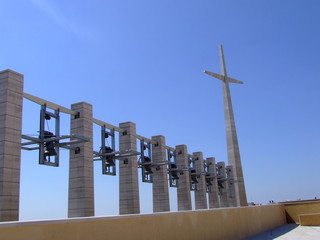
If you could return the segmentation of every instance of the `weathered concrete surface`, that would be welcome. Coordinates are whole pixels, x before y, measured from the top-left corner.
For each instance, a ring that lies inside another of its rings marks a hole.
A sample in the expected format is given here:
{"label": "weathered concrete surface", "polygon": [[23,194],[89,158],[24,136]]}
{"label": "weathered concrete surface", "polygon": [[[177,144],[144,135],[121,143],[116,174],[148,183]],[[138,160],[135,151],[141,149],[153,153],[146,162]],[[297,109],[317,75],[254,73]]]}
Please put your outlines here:
{"label": "weathered concrete surface", "polygon": [[195,191],[195,209],[206,209],[208,208],[207,203],[206,184],[204,170],[204,166],[203,153],[201,152],[195,152],[192,154],[198,158],[195,162],[195,167],[197,175],[198,174],[200,174],[200,178],[198,178],[197,188]]}
{"label": "weathered concrete surface", "polygon": [[299,221],[301,226],[320,226],[320,213],[316,213],[314,214],[300,214],[299,217]]}
{"label": "weathered concrete surface", "polygon": [[185,145],[177,145],[176,148],[176,154],[177,168],[181,170],[184,170],[183,175],[179,175],[179,177],[177,191],[178,211],[192,210],[190,187],[190,172],[186,171],[189,167],[189,161],[188,157],[187,146]]}
{"label": "weathered concrete surface", "polygon": [[[131,156],[126,159],[126,161],[120,161],[119,166],[119,214],[135,214],[140,213],[139,193],[138,172],[137,156]],[[136,124],[131,122],[123,122],[125,123],[120,123],[119,127],[125,131],[125,133],[120,133],[119,140],[120,140],[119,149],[121,151],[130,150],[137,151],[136,138]]]}
{"label": "weathered concrete surface", "polygon": [[153,169],[153,212],[165,212],[170,211],[169,192],[168,188],[168,184],[167,165],[164,164],[166,160],[165,137],[160,135],[158,136],[152,136],[152,140],[158,143],[153,145],[152,150],[152,161],[154,164],[158,164],[159,169],[157,170],[155,166]]}
{"label": "weathered concrete surface", "polygon": [[80,152],[76,153],[74,150],[70,150],[69,180],[68,210],[68,217],[79,217],[94,216],[94,189],[93,166],[93,141],[92,143],[93,135],[92,112],[92,105],[81,101],[80,103],[72,104],[71,108],[72,110],[80,113],[79,118],[75,118],[75,116],[71,116],[71,134],[76,134],[90,139],[90,142],[80,143],[74,146],[80,148]]}
{"label": "weathered concrete surface", "polygon": [[226,176],[225,163],[223,162],[218,162],[217,165],[218,172],[217,176],[221,186],[223,187],[221,189],[220,187],[219,197],[220,207],[229,207],[228,196],[228,185],[226,181]]}
{"label": "weathered concrete surface", "polygon": [[228,203],[229,207],[236,207],[237,205],[235,193],[235,185],[234,181],[235,181],[233,174],[234,174],[233,166],[229,165],[226,168],[227,178],[227,182],[225,183],[229,186],[227,186],[228,192],[227,197],[228,195]]}
{"label": "weathered concrete surface", "polygon": [[0,221],[17,221],[19,218],[20,171],[21,150],[22,109],[23,99],[23,75],[20,74],[11,70],[0,71]]}
{"label": "weathered concrete surface", "polygon": [[318,199],[313,199],[311,200],[289,201],[285,202],[281,202],[278,204],[283,204],[285,208],[287,220],[287,223],[300,223],[299,220],[299,215],[304,214],[309,214],[320,213],[320,200]]}
{"label": "weathered concrete surface", "polygon": [[207,160],[207,164],[209,164],[210,174],[211,172],[213,180],[212,183],[211,190],[208,194],[208,198],[209,208],[219,208],[219,203],[218,186],[216,170],[216,162],[214,157],[211,157],[206,159]]}
{"label": "weathered concrete surface", "polygon": [[285,218],[283,206],[279,205],[273,205],[269,206],[263,206],[221,209],[192,211],[182,212],[124,216],[91,218],[84,218],[64,220],[29,222],[5,223],[0,224],[0,239],[21,240],[40,240],[44,239],[49,240],[68,240],[72,239],[83,240],[99,240],[106,239],[121,240],[125,239],[140,240],[169,240],[167,239],[184,240],[206,239],[215,240],[241,240],[245,238],[285,224]]}

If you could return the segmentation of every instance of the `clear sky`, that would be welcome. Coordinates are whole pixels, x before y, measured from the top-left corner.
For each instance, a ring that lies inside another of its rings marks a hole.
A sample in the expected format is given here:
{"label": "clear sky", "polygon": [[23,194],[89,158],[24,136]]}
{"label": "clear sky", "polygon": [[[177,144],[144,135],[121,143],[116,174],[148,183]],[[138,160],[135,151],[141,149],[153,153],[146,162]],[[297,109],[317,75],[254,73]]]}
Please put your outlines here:
{"label": "clear sky", "polygon": [[[202,151],[205,157],[215,156],[217,161],[227,161],[226,145],[221,82],[204,74],[203,69],[220,73],[219,52],[218,45],[223,43],[228,76],[244,81],[244,85],[230,84],[248,200],[265,204],[270,200],[279,201],[320,197],[318,185],[320,178],[319,110],[320,64],[320,14],[320,1],[316,0],[219,0],[177,1],[129,0],[110,1],[92,0],[1,0],[0,11],[0,69],[12,69],[25,75],[24,91],[31,94],[67,107],[76,102],[83,101],[93,104],[94,117],[117,126],[120,122],[131,121],[137,123],[137,134],[149,137],[160,134],[166,136],[167,145],[187,144],[189,153]],[[37,219],[65,218],[67,213],[68,167],[68,151],[63,150],[60,168],[38,166],[38,152],[22,152],[20,220]],[[95,162],[95,208],[97,216],[118,214],[118,177],[102,176],[99,162]],[[24,104],[23,134],[37,134],[39,121],[39,106],[25,99]],[[141,213],[152,212],[152,185],[140,182]],[[69,134],[69,115],[62,114],[62,134]],[[176,210],[175,189],[170,189],[171,209]],[[99,127],[95,126],[94,150],[99,148]]]}

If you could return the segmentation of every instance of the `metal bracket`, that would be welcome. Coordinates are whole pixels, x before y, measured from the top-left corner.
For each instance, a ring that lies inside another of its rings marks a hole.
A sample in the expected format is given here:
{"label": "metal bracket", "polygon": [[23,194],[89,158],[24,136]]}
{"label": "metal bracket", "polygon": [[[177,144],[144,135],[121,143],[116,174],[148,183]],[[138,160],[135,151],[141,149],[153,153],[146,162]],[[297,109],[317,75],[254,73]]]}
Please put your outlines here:
{"label": "metal bracket", "polygon": [[[42,105],[40,112],[40,122],[39,137],[37,138],[26,135],[22,135],[21,138],[27,141],[21,143],[21,149],[30,151],[35,150],[39,150],[39,164],[57,167],[59,166],[59,151],[61,147],[66,149],[73,150],[77,149],[73,145],[80,143],[87,142],[91,139],[74,134],[70,135],[60,135],[60,122],[59,109],[54,111],[54,113],[46,110],[46,105]],[[45,120],[50,120],[51,118],[55,118],[55,129],[54,133],[45,130]],[[66,140],[71,139],[68,141],[62,142],[62,140]],[[51,157],[54,157],[53,162]],[[38,146],[32,146],[36,144]]]}
{"label": "metal bracket", "polygon": [[[96,161],[102,161],[102,174],[115,176],[116,174],[116,160],[123,160],[126,165],[128,162],[128,158],[132,156],[136,156],[141,154],[140,153],[136,151],[117,151],[115,150],[116,146],[115,141],[115,133],[116,129],[112,128],[108,132],[106,126],[104,125],[105,126],[101,126],[101,146],[99,151],[93,151],[94,157],[93,155],[93,160]],[[111,139],[111,147],[107,146],[106,145],[106,139],[110,137]]]}
{"label": "metal bracket", "polygon": [[180,172],[177,167],[176,160],[176,153],[173,151],[169,149],[167,149],[167,155],[168,169],[169,181],[170,187],[178,187],[179,173]]}
{"label": "metal bracket", "polygon": [[216,166],[216,170],[217,176],[218,185],[219,195],[221,195],[225,194],[227,181],[226,171],[225,164],[224,162],[218,162]]}
{"label": "metal bracket", "polygon": [[[54,111],[54,113],[48,112],[46,109],[46,105],[42,105],[41,107],[40,114],[40,120],[39,139],[43,140],[39,143],[39,164],[46,165],[55,166],[59,166],[59,140],[51,140],[56,137],[60,135],[60,122],[59,109]],[[55,132],[53,133],[45,130],[45,123],[46,119],[47,121],[51,119],[52,118],[56,119],[55,120]],[[55,157],[53,161],[51,161],[51,156]]]}
{"label": "metal bracket", "polygon": [[200,174],[197,173],[195,166],[195,162],[198,158],[189,157],[189,163],[190,179],[190,190],[192,191],[196,191],[197,189],[198,180],[196,179],[200,178]]}
{"label": "metal bracket", "polygon": [[[52,142],[59,142],[57,143],[56,143],[56,147],[63,148],[71,150],[80,150],[78,147],[72,146],[76,144],[91,141],[89,140],[91,139],[80,136],[74,134],[72,135],[62,135],[59,137],[55,137],[49,138],[45,140],[38,138],[33,137],[26,135],[22,135],[22,139],[27,140],[29,141],[25,142],[21,142],[21,149],[30,151],[35,150],[39,150],[40,152],[40,145],[45,143]],[[54,162],[46,162],[42,164],[44,165],[57,166]],[[61,142],[61,140],[65,140],[68,139],[72,139],[70,140],[65,142]],[[37,146],[31,146],[33,145],[39,145]]]}
{"label": "metal bracket", "polygon": [[[213,164],[211,163],[204,162],[206,163],[204,163],[205,171],[206,188],[206,192],[208,193],[213,191],[212,190],[211,188],[213,184],[212,182],[213,182],[215,178],[214,177],[211,165]],[[216,171],[215,168],[214,171]]]}
{"label": "metal bracket", "polygon": [[[116,174],[116,164],[113,152],[115,151],[115,133],[114,129],[112,129],[108,132],[105,127],[106,126],[102,126],[101,129],[101,146],[100,150],[102,163],[102,174],[115,176]],[[111,147],[106,146],[106,139],[110,137],[111,139]]]}
{"label": "metal bracket", "polygon": [[[144,140],[140,140],[140,150],[141,154],[138,164],[141,169],[142,175],[142,181],[144,182],[151,183],[153,182],[152,175],[153,174],[152,167],[153,167],[151,153],[152,150],[151,149],[152,144],[149,142],[145,142]],[[147,151],[147,153],[144,152]]]}

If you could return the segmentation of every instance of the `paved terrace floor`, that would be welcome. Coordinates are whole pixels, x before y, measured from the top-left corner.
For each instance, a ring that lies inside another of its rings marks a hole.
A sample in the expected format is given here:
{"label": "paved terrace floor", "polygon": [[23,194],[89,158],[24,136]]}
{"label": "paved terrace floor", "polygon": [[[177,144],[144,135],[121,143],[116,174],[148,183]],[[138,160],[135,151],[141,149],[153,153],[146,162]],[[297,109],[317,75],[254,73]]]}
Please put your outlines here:
{"label": "paved terrace floor", "polygon": [[320,226],[302,226],[295,224],[288,224],[271,230],[252,237],[245,239],[248,240],[299,240],[320,240]]}

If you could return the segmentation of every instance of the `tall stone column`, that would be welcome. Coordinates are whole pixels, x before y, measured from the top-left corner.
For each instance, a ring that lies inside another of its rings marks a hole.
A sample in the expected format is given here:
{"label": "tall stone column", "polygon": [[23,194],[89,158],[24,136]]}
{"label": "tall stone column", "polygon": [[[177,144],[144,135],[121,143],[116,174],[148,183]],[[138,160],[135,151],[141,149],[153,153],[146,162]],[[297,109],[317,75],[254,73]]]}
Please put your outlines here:
{"label": "tall stone column", "polygon": [[11,70],[0,71],[0,221],[19,221],[19,205],[20,183],[20,172],[21,150],[21,140],[22,118],[23,92],[23,75],[20,74]]}
{"label": "tall stone column", "polygon": [[209,158],[207,158],[207,164],[209,164],[209,167],[210,173],[213,179],[211,189],[210,187],[210,192],[208,193],[209,203],[209,208],[219,208],[219,203],[218,186],[216,170],[216,164],[214,156]]}
{"label": "tall stone column", "polygon": [[79,217],[94,216],[94,189],[93,166],[93,134],[92,111],[92,105],[85,102],[72,104],[71,109],[74,111],[79,112],[79,116],[71,116],[71,134],[76,134],[90,139],[90,142],[80,143],[74,146],[80,148],[77,150],[70,150],[69,180],[69,194],[68,199],[69,203],[68,208],[68,217]]}
{"label": "tall stone column", "polygon": [[219,162],[217,163],[217,167],[218,171],[217,172],[218,182],[220,186],[219,194],[220,200],[220,207],[229,207],[228,196],[228,184],[227,184],[225,164],[224,162]]}
{"label": "tall stone column", "polygon": [[[119,175],[120,180],[119,191],[119,206],[120,214],[136,214],[140,213],[139,192],[138,171],[137,156],[132,156],[123,161],[121,160],[119,164]],[[120,139],[119,150],[121,151],[130,150],[137,151],[136,140],[136,127],[135,123],[129,122],[123,122],[125,123],[120,123],[119,127],[125,131],[124,133],[120,133],[119,141]]]}
{"label": "tall stone column", "polygon": [[[189,171],[185,171],[184,170],[183,175],[179,175],[177,190],[178,211],[191,210],[192,210],[191,197],[190,190],[190,173]],[[187,150],[187,146],[185,145],[177,145],[176,148],[176,156],[177,168],[181,170],[181,169],[186,170],[189,168],[189,162]]]}
{"label": "tall stone column", "polygon": [[200,178],[198,178],[197,188],[195,191],[195,209],[206,209],[208,208],[207,203],[206,184],[205,175],[204,162],[203,157],[203,153],[201,152],[195,152],[192,154],[198,158],[199,159],[195,160],[195,165],[196,173],[199,174],[200,174]]}
{"label": "tall stone column", "polygon": [[152,149],[152,162],[159,165],[158,169],[153,167],[153,212],[163,212],[170,211],[169,192],[168,188],[168,184],[167,165],[163,165],[166,161],[165,136],[152,136],[152,140],[158,143],[157,144],[153,144]]}

